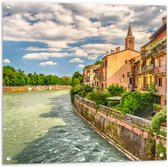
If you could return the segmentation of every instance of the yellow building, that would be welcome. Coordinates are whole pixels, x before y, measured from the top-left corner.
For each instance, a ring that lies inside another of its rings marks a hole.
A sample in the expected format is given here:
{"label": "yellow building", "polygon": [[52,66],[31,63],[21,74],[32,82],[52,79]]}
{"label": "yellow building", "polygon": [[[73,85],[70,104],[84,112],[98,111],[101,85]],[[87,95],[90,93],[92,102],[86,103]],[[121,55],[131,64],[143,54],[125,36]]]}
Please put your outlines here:
{"label": "yellow building", "polygon": [[165,17],[163,18],[162,19],[162,24],[160,28],[155,32],[152,35],[149,39],[148,43],[141,47],[141,51],[140,70],[140,75],[138,75],[138,82],[139,82],[137,91],[143,91],[141,92],[149,91],[150,85],[154,84],[156,89],[156,95],[158,99],[158,103],[162,105],[166,105],[166,51],[167,53],[166,45],[167,47],[166,40],[167,40],[166,33],[166,17]]}

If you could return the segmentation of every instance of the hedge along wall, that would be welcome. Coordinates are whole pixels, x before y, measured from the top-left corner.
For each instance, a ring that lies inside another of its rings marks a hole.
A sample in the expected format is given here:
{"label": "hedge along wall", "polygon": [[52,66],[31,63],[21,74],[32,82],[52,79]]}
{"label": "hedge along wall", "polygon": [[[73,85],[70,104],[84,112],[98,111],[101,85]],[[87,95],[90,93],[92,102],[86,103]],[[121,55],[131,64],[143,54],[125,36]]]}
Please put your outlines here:
{"label": "hedge along wall", "polygon": [[150,121],[131,115],[128,114],[124,115],[120,113],[120,112],[108,107],[100,105],[98,106],[93,102],[81,97],[77,95],[75,95],[74,100],[74,107],[78,113],[79,113],[101,133],[109,139],[113,141],[113,143],[119,147],[122,151],[131,157],[136,160],[162,160],[166,159],[166,138],[163,136],[158,136],[154,134],[149,133],[149,127]]}
{"label": "hedge along wall", "polygon": [[47,90],[52,90],[65,89],[69,89],[72,87],[68,85],[48,85],[46,86],[10,86],[12,87],[7,86],[3,86],[3,92],[17,92],[28,91],[32,91]]}

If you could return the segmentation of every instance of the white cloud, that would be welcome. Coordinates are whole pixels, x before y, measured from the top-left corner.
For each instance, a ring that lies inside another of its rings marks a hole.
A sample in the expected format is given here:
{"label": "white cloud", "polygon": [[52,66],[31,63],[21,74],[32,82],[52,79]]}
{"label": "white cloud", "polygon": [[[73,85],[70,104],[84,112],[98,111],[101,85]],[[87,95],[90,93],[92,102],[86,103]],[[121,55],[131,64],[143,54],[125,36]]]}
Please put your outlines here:
{"label": "white cloud", "polygon": [[52,52],[50,53],[46,52],[43,52],[39,53],[34,53],[26,54],[23,56],[23,60],[24,59],[34,60],[32,59],[36,60],[34,59],[39,60],[48,59],[52,57],[63,57],[68,56],[68,53],[58,52]]}
{"label": "white cloud", "polygon": [[[108,50],[115,49],[115,46],[120,46],[124,49],[124,40],[126,36],[129,22],[132,24],[133,35],[135,36],[135,46],[137,50],[147,41],[152,32],[148,30],[152,28],[157,29],[161,24],[161,20],[162,16],[166,15],[166,8],[163,6],[132,6],[124,5],[102,4],[69,4],[47,3],[25,3],[7,2],[8,5],[12,6],[10,11],[11,15],[3,17],[3,39],[11,41],[24,41],[41,42],[47,44],[49,48],[42,48],[40,49],[36,48],[30,51],[40,51],[57,52],[66,49],[71,49],[76,57],[88,57],[88,59],[92,59],[104,54]],[[106,42],[103,44],[89,44],[73,48],[68,45],[84,40],[89,37],[98,37]],[[38,55],[25,55],[24,58],[30,59],[33,57],[40,59]],[[41,56],[45,59],[52,57],[53,53],[48,53],[51,57],[43,54],[47,54],[42,52]],[[9,10],[5,8],[6,3],[3,3],[3,14],[7,14]],[[94,18],[94,23],[89,19]],[[58,56],[55,57],[62,57],[68,55]],[[162,9],[163,13],[160,13],[160,9]]]}
{"label": "white cloud", "polygon": [[80,68],[84,68],[86,66],[82,64],[80,64],[76,67]]}
{"label": "white cloud", "polygon": [[4,59],[3,62],[3,63],[10,64],[12,62],[8,59]]}
{"label": "white cloud", "polygon": [[72,59],[68,62],[78,62],[76,63],[84,62],[84,60],[82,60],[79,58],[75,58],[73,59]]}
{"label": "white cloud", "polygon": [[60,49],[52,47],[45,48],[33,47],[29,47],[24,49],[27,51],[40,51],[53,52],[60,51],[63,49]]}
{"label": "white cloud", "polygon": [[47,62],[43,62],[39,63],[39,66],[52,66],[58,64],[56,62],[50,61],[45,61]]}

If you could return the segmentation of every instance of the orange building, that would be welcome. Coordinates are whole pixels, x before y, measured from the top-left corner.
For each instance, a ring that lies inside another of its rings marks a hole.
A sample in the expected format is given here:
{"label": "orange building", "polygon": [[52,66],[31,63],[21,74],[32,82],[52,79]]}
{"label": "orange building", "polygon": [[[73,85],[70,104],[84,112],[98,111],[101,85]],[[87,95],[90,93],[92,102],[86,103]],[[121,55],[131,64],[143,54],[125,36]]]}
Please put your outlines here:
{"label": "orange building", "polygon": [[112,84],[116,84],[124,86],[128,91],[129,89],[130,79],[128,75],[129,72],[131,72],[131,66],[129,62],[132,58],[139,56],[140,54],[139,52],[134,50],[134,41],[135,39],[132,34],[131,26],[129,25],[128,31],[127,35],[125,39],[125,50],[120,50],[120,47],[117,47],[115,51],[113,51],[110,53],[107,52],[105,57],[103,59],[103,88],[107,88],[108,87]]}

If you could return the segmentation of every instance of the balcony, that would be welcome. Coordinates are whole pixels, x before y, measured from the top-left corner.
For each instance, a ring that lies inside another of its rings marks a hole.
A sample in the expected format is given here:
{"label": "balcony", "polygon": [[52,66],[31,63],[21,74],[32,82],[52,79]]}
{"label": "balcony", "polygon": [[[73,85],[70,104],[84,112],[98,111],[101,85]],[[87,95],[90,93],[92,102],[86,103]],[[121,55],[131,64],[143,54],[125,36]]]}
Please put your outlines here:
{"label": "balcony", "polygon": [[127,77],[131,78],[135,75],[134,74],[133,72],[127,72]]}
{"label": "balcony", "polygon": [[146,52],[141,54],[143,60],[144,59],[145,59],[149,57],[153,54],[154,54],[154,50],[150,50],[146,51]]}
{"label": "balcony", "polygon": [[162,43],[162,41],[159,41],[158,43],[153,46],[147,51],[146,51],[143,53],[141,53],[141,58],[144,59],[145,59],[151,56],[155,56],[155,57],[161,54],[162,53],[166,53],[167,43],[167,42]]}
{"label": "balcony", "polygon": [[167,43],[166,42],[156,48],[155,52],[154,56],[155,54],[155,58],[156,57],[164,53],[166,53]]}
{"label": "balcony", "polygon": [[144,66],[141,68],[141,72],[144,73],[155,73],[155,64],[151,64],[148,66]]}
{"label": "balcony", "polygon": [[158,66],[155,67],[155,74],[166,73],[167,69],[167,65],[165,64],[160,67]]}
{"label": "balcony", "polygon": [[146,73],[147,72],[147,68],[149,67],[145,66],[142,66],[141,71],[142,73]]}
{"label": "balcony", "polygon": [[148,72],[154,73],[155,68],[155,64],[150,64],[148,68]]}
{"label": "balcony", "polygon": [[141,74],[140,73],[140,69],[138,68],[139,69],[135,69],[135,75]]}
{"label": "balcony", "polygon": [[141,90],[148,91],[149,91],[149,85],[147,84],[145,85],[142,87],[141,86]]}

